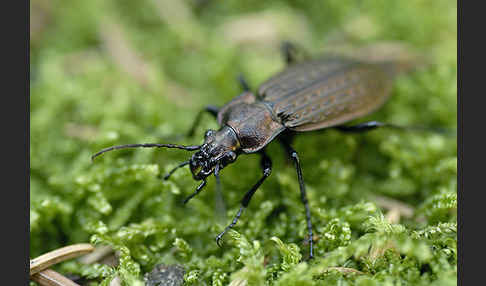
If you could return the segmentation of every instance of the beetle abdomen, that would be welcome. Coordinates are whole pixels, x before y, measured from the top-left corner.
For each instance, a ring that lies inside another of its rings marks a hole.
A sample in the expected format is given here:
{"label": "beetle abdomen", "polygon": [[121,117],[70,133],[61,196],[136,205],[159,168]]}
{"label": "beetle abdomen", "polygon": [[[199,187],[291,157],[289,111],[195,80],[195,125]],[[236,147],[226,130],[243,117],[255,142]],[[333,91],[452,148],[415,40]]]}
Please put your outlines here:
{"label": "beetle abdomen", "polygon": [[387,98],[389,93],[390,79],[380,65],[359,63],[355,61],[338,58],[306,62],[293,65],[261,85],[258,92],[261,98],[271,106],[274,112],[281,120],[285,127],[297,131],[309,131],[338,125],[370,113],[382,105]]}

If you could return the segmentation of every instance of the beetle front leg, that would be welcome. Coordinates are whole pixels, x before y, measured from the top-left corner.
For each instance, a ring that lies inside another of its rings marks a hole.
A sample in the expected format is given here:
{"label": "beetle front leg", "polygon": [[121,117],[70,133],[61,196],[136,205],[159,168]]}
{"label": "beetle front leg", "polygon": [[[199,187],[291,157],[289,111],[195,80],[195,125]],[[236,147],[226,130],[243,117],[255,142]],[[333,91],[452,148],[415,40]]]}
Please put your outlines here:
{"label": "beetle front leg", "polygon": [[192,125],[192,126],[187,135],[188,137],[192,137],[193,136],[198,125],[200,121],[203,114],[204,113],[210,113],[215,118],[216,118],[219,111],[219,108],[215,106],[209,105],[202,110],[198,113]]}
{"label": "beetle front leg", "polygon": [[219,219],[222,222],[224,222],[226,218],[226,205],[223,194],[221,186],[221,182],[219,174],[219,167],[216,167],[214,174],[216,180],[215,197],[215,217]]}
{"label": "beetle front leg", "polygon": [[309,259],[313,259],[313,232],[312,227],[310,210],[307,197],[305,186],[302,173],[300,162],[297,152],[290,146],[287,141],[283,140],[281,142],[294,164],[297,172],[299,184],[301,195],[301,200],[304,205],[306,214],[306,219],[308,231],[309,239],[310,250],[309,255]]}
{"label": "beetle front leg", "polygon": [[260,154],[262,155],[261,162],[261,166],[263,170],[263,175],[255,185],[246,193],[241,202],[241,206],[230,225],[227,226],[216,238],[217,243],[221,248],[220,241],[224,234],[236,224],[242,213],[248,206],[253,195],[263,182],[270,176],[272,169],[272,161],[263,150]]}

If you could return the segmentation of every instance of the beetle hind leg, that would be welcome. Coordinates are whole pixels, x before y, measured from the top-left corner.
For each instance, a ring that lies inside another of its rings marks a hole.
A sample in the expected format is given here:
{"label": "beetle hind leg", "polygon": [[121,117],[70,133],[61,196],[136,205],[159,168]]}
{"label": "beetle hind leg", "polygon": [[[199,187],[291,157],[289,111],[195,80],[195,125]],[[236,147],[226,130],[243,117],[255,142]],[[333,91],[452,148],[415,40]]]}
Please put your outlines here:
{"label": "beetle hind leg", "polygon": [[368,122],[360,123],[355,125],[349,126],[339,126],[333,127],[341,132],[354,133],[358,133],[365,132],[373,130],[377,128],[389,128],[397,130],[410,131],[415,131],[430,132],[443,134],[447,134],[452,131],[442,128],[438,128],[419,126],[403,126],[375,121],[370,121]]}
{"label": "beetle hind leg", "polygon": [[342,132],[354,133],[358,133],[370,131],[380,127],[390,127],[400,129],[404,128],[390,124],[388,124],[376,121],[368,121],[370,122],[366,122],[350,126],[339,126],[333,127],[336,129]]}
{"label": "beetle hind leg", "polygon": [[305,185],[303,178],[302,171],[299,158],[297,153],[290,145],[287,140],[280,140],[283,146],[291,159],[294,163],[297,172],[299,184],[301,195],[301,200],[304,205],[305,209],[306,217],[306,222],[308,231],[309,253],[309,259],[312,259],[314,257],[313,250],[313,233],[312,226],[310,209],[306,192]]}

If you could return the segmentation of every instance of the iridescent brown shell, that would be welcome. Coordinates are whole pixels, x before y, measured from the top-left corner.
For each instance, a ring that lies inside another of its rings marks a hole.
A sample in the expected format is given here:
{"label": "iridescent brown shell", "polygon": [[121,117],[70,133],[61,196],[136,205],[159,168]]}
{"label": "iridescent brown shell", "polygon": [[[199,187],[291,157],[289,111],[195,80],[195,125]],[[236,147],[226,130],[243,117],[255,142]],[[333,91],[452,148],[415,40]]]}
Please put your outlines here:
{"label": "iridescent brown shell", "polygon": [[279,119],[274,116],[272,111],[264,102],[257,100],[253,93],[245,92],[222,107],[218,114],[218,121],[221,126],[226,125],[231,127],[235,132],[240,144],[240,148],[246,153],[252,153],[261,149],[269,143],[280,133],[285,130],[285,126],[281,123]]}
{"label": "iridescent brown shell", "polygon": [[386,100],[389,94],[390,84],[390,78],[386,73],[383,65],[367,64],[340,58],[332,58],[295,64],[276,75],[261,85],[258,91],[258,95],[262,100],[271,104],[273,113],[280,118],[285,127],[295,131],[310,131],[339,125],[370,113],[380,107]]}
{"label": "iridescent brown shell", "polygon": [[285,129],[296,131],[309,131],[336,126],[368,114],[380,107],[386,100],[389,95],[390,79],[384,65],[368,64],[341,58],[331,58],[305,62],[292,65],[263,83],[259,88],[256,96],[248,91],[244,93],[225,105],[218,113],[218,122],[222,125],[228,125],[234,130],[240,142],[243,153],[253,153],[263,148]]}

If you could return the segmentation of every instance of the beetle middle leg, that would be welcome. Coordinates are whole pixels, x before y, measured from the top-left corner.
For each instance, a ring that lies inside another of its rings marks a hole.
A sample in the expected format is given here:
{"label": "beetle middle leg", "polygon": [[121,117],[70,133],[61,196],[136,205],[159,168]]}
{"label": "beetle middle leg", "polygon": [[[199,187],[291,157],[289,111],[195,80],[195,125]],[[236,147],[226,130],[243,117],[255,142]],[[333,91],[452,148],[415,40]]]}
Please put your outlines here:
{"label": "beetle middle leg", "polygon": [[309,254],[309,259],[313,259],[313,234],[311,218],[310,209],[308,204],[308,200],[306,192],[305,185],[303,178],[302,171],[299,158],[297,153],[290,145],[288,140],[282,139],[280,141],[291,159],[294,163],[297,173],[299,184],[301,195],[301,200],[304,205],[306,214],[306,220],[308,231],[310,251]]}
{"label": "beetle middle leg", "polygon": [[233,220],[221,233],[217,235],[216,240],[217,243],[221,248],[220,241],[224,234],[236,224],[242,213],[248,206],[252,197],[256,191],[265,180],[267,178],[270,176],[272,169],[272,162],[270,158],[263,150],[260,153],[262,157],[261,160],[261,166],[263,170],[263,175],[255,185],[246,193],[241,202],[240,208],[235,216]]}
{"label": "beetle middle leg", "polygon": [[188,137],[192,137],[195,133],[195,131],[198,125],[201,120],[202,115],[207,112],[208,113],[210,113],[215,118],[216,118],[219,111],[219,108],[215,106],[211,105],[207,105],[203,110],[200,110],[195,119],[190,130],[189,131],[187,135]]}
{"label": "beetle middle leg", "polygon": [[281,52],[287,64],[287,65],[291,65],[301,60],[303,60],[309,58],[309,54],[302,48],[301,47],[297,47],[296,44],[292,43],[288,41],[284,41],[281,45]]}
{"label": "beetle middle leg", "polygon": [[296,49],[295,45],[290,42],[285,41],[285,42],[282,43],[281,48],[281,52],[288,66],[296,62]]}

